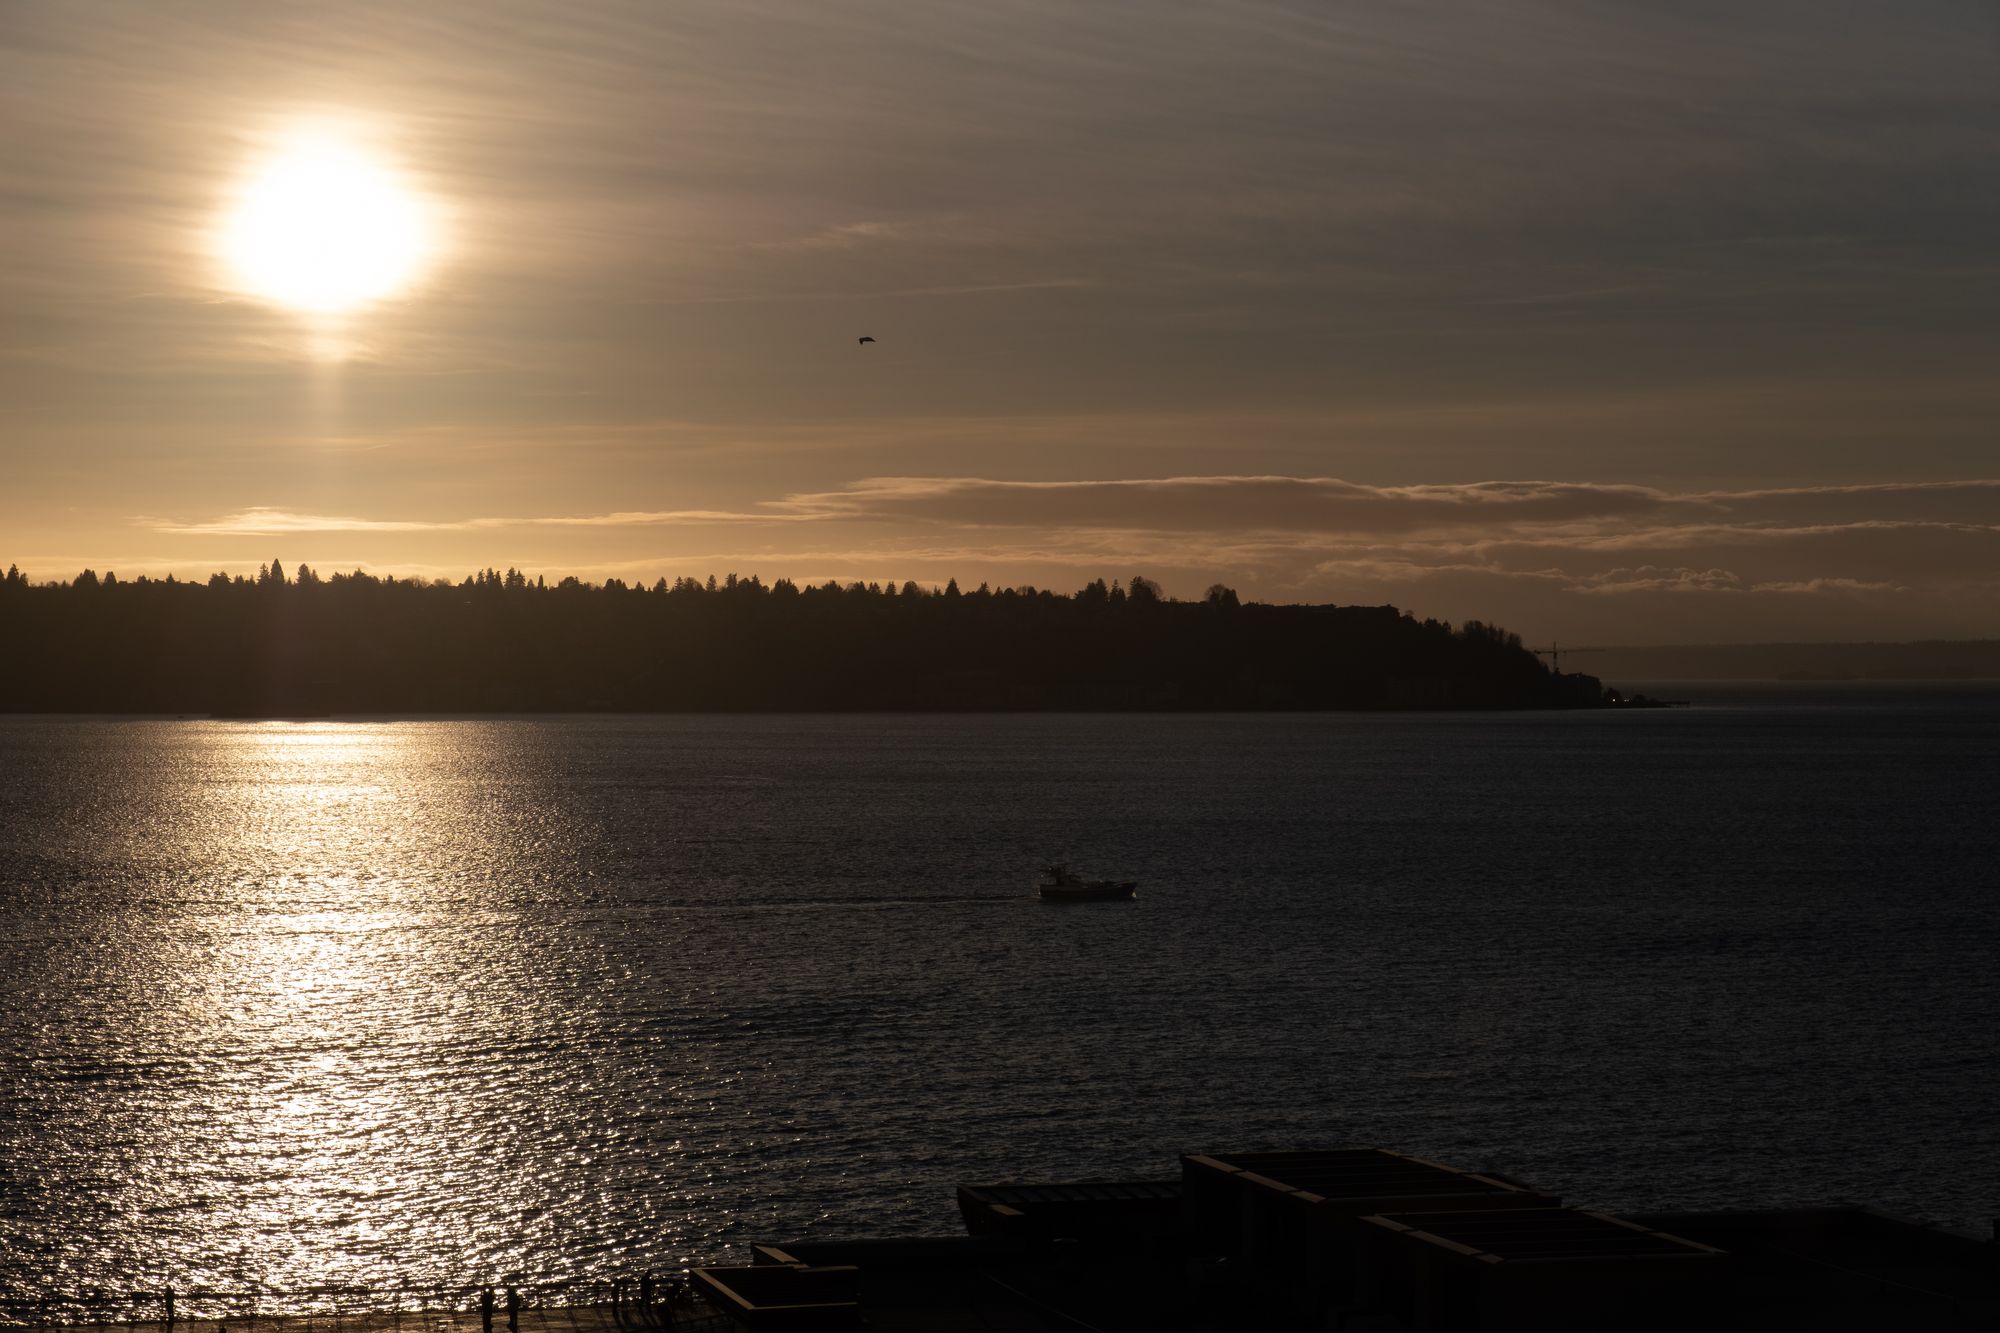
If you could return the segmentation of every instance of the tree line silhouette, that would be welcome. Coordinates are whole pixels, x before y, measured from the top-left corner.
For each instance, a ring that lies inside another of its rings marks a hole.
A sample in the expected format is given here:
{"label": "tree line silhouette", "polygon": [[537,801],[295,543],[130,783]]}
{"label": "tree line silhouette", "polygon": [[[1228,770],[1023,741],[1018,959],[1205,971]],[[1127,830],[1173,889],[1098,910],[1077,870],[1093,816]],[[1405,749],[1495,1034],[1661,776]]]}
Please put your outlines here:
{"label": "tree line silhouette", "polygon": [[632,586],[616,578],[597,584],[487,569],[458,583],[285,569],[275,561],[253,578],[217,574],[202,582],[83,573],[67,583],[32,584],[10,567],[0,587],[0,711],[299,715],[324,713],[638,711],[1429,709],[1597,706],[1606,697],[1594,677],[1552,674],[1513,634],[1485,623],[1418,620],[1394,607],[1248,604],[1218,583],[1199,601],[1172,601],[1148,578],[1092,582],[1069,596],[1042,589],[848,583],[807,586],[734,575]]}

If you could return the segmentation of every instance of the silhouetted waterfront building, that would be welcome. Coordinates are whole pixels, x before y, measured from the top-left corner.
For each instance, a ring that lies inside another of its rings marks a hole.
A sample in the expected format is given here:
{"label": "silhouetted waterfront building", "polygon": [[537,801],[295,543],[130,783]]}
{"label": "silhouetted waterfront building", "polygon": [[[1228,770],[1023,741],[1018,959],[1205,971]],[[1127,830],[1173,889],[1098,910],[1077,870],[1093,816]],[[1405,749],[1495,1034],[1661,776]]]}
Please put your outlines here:
{"label": "silhouetted waterfront building", "polygon": [[969,1234],[960,1239],[790,1243],[752,1246],[749,1263],[696,1270],[697,1291],[741,1328],[811,1330],[1026,1327],[1094,1328],[1105,1333],[1333,1328],[1374,1333],[1506,1333],[1614,1328],[1739,1333],[1776,1328],[1986,1330],[2000,1324],[2000,1279],[1994,1243],[1856,1208],[1623,1216],[1575,1207],[1517,1182],[1377,1148],[1184,1156],[1179,1180],[960,1185],[957,1200]]}

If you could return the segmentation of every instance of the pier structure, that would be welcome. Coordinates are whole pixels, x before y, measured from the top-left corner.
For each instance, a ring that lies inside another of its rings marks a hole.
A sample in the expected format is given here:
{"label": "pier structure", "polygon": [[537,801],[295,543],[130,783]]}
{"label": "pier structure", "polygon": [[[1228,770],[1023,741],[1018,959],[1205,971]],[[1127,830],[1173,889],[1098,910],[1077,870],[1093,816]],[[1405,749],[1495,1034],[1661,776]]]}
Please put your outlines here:
{"label": "pier structure", "polygon": [[1222,1333],[1235,1330],[1341,1330],[1345,1333],[1534,1333],[1612,1329],[1684,1333],[1743,1333],[1784,1327],[1874,1333],[1884,1330],[1981,1330],[2000,1328],[2000,1246],[1994,1241],[1854,1207],[1621,1215],[1585,1208],[1497,1173],[1472,1171],[1385,1148],[1354,1147],[1280,1152],[1212,1152],[1182,1156],[1179,1179],[966,1184],[956,1190],[965,1236],[912,1241],[798,1242],[753,1247],[749,1264],[697,1270],[702,1292],[743,1330],[1059,1329],[1071,1333]]}

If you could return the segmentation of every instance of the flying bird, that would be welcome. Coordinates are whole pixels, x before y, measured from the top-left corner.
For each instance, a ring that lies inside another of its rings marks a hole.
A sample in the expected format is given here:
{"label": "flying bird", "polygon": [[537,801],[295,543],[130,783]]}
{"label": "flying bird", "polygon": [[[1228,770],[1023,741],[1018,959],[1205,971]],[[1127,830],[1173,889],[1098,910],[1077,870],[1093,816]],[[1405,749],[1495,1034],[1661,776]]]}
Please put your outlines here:
{"label": "flying bird", "polygon": [[872,343],[876,341],[872,336],[861,336],[858,340],[858,345]]}

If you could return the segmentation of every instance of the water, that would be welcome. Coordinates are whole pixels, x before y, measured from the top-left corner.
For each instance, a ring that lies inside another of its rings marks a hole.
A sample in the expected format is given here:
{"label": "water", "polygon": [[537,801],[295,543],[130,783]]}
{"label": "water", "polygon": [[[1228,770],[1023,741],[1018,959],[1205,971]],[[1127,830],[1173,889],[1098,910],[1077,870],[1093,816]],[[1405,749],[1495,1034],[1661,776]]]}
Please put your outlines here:
{"label": "water", "polygon": [[[762,1238],[954,1231],[953,1182],[1171,1173],[1177,1151],[1372,1142],[1506,1171],[1596,1206],[1675,1207],[1853,1199],[1962,1224],[1999,1206],[2000,932],[2000,694],[1976,690],[1703,691],[1711,706],[1672,712],[1546,715],[1138,717],[732,717],[279,723],[0,719],[0,1288],[23,1292],[558,1279],[668,1267]],[[1052,858],[1143,882],[1136,902],[1050,908],[1028,897],[1035,868]]]}

